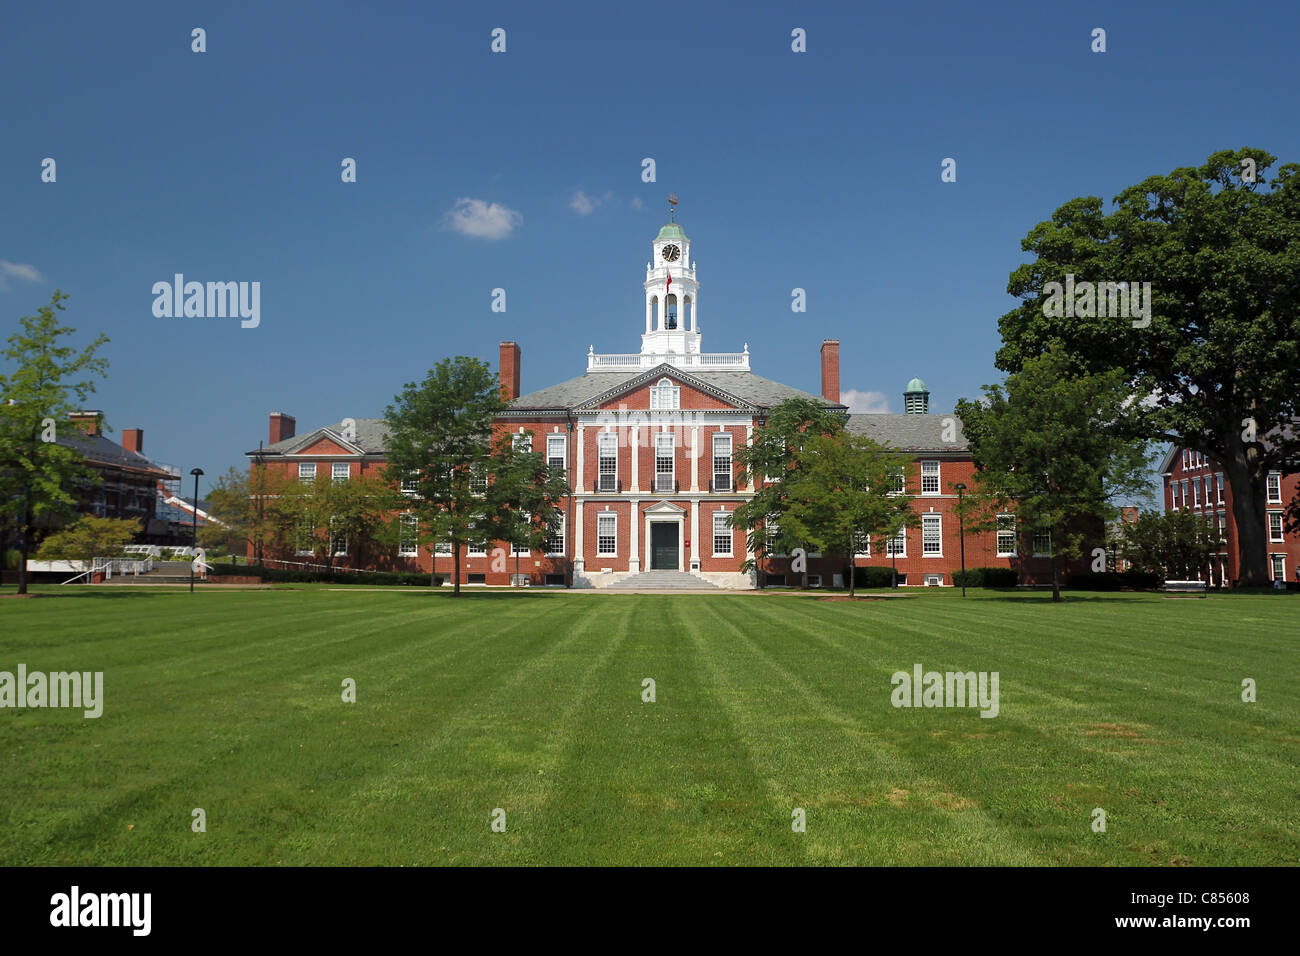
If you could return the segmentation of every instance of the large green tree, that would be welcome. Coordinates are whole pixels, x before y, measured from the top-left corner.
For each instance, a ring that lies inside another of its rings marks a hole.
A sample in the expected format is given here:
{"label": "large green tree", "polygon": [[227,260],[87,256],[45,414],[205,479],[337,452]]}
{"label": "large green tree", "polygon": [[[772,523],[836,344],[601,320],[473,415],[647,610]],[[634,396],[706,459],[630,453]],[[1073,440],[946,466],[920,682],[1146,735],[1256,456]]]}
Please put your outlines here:
{"label": "large green tree", "polygon": [[[1099,197],[1074,198],[1028,232],[1021,247],[1038,258],[1012,272],[1007,290],[1024,301],[999,321],[1004,344],[996,357],[999,368],[1013,373],[1053,343],[1061,343],[1080,366],[1097,373],[1122,368],[1127,386],[1138,399],[1127,411],[1144,436],[1204,452],[1221,463],[1232,489],[1243,584],[1268,585],[1265,476],[1269,470],[1294,470],[1300,434],[1289,427],[1300,407],[1300,164],[1284,164],[1268,179],[1275,157],[1258,148],[1216,152],[1204,164],[1150,177],[1120,193],[1110,214]],[[1098,306],[1141,291],[1150,282],[1149,307],[1138,314],[1097,316]],[[1100,293],[1083,283],[1127,283],[1126,289]],[[1074,296],[1046,286],[1073,282]]]}
{"label": "large green tree", "polygon": [[1062,558],[1077,558],[1104,544],[1105,523],[1119,516],[1119,502],[1149,495],[1149,445],[1129,433],[1125,419],[1131,401],[1123,371],[1115,370],[1098,374],[1081,373],[1064,349],[1055,345],[1040,357],[1026,359],[1004,384],[985,386],[983,402],[960,400],[956,409],[976,465],[975,484],[969,500],[987,516],[1014,512],[1021,537],[1027,540],[1036,529],[1051,532],[1053,601],[1061,600],[1059,575]]}
{"label": "large green tree", "polygon": [[310,482],[289,481],[280,486],[266,506],[268,531],[281,549],[302,553],[309,551],[318,562],[332,568],[337,557],[346,554],[354,558],[353,563],[360,563],[367,550],[377,543],[388,544],[391,513],[406,503],[386,477],[364,476],[335,480],[331,475],[321,474]]}
{"label": "large green tree", "polygon": [[88,566],[95,557],[115,557],[123,554],[125,546],[131,543],[141,529],[141,520],[104,518],[85,515],[72,524],[45,537],[38,551],[38,557],[42,559],[62,559],[82,562]]}
{"label": "large green tree", "polygon": [[462,547],[467,543],[487,540],[491,533],[485,503],[492,452],[491,428],[495,415],[505,408],[498,381],[484,361],[473,357],[459,356],[439,361],[421,383],[407,383],[386,411],[388,466],[388,478],[392,483],[407,482],[411,493],[407,507],[418,517],[419,541],[433,553],[440,544],[451,544],[454,565],[453,594],[460,595],[460,567]]}
{"label": "large green tree", "polygon": [[20,318],[21,328],[10,336],[2,355],[8,368],[0,373],[0,528],[16,527],[19,539],[18,593],[27,593],[26,565],[37,525],[68,514],[75,508],[77,487],[96,480],[93,472],[84,465],[82,457],[75,449],[56,442],[63,430],[72,429],[68,414],[83,403],[95,389],[95,379],[105,375],[109,362],[95,353],[109,340],[102,334],[81,350],[65,342],[77,329],[61,325],[57,313],[66,309],[62,302],[69,297],[56,289],[49,305],[40,308],[37,315]]}
{"label": "large green tree", "polygon": [[269,522],[267,506],[279,492],[293,481],[292,477],[255,463],[245,472],[232,466],[214,484],[205,496],[213,522],[199,528],[199,541],[208,548],[224,547],[233,555],[251,550],[255,560],[260,561],[263,541],[268,535]]}

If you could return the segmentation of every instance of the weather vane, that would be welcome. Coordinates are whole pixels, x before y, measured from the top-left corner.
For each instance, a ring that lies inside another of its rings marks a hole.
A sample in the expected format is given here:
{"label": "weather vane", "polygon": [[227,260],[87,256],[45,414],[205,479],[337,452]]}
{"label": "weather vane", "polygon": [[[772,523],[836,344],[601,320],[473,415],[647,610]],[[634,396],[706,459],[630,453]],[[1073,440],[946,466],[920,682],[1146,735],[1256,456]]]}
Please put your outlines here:
{"label": "weather vane", "polygon": [[670,193],[668,197],[668,201],[670,205],[670,222],[675,222],[675,208],[678,203],[678,196],[674,193]]}

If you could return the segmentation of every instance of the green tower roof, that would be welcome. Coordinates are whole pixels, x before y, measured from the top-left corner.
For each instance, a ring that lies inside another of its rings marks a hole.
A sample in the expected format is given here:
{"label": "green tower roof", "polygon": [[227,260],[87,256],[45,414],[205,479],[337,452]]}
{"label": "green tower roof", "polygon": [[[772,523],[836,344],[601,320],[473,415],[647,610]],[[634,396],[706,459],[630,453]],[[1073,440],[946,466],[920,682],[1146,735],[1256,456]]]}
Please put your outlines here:
{"label": "green tower roof", "polygon": [[926,384],[919,378],[913,378],[906,386],[905,394],[910,393],[924,392],[928,391]]}
{"label": "green tower roof", "polygon": [[687,238],[681,226],[675,223],[670,223],[663,226],[659,232],[657,238],[659,240],[669,239],[684,240]]}

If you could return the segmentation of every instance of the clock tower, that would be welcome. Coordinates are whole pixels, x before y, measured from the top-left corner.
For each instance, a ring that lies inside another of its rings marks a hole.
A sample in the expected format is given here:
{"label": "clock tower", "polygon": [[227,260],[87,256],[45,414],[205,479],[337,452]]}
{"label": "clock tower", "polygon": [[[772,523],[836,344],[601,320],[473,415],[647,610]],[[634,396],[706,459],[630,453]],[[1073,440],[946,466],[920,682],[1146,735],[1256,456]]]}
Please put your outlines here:
{"label": "clock tower", "polygon": [[666,355],[671,354],[699,354],[701,349],[697,310],[698,286],[695,262],[691,256],[691,244],[682,227],[675,222],[676,197],[670,197],[670,222],[662,227],[652,244],[652,260],[647,266],[644,284],[646,309],[642,354]]}

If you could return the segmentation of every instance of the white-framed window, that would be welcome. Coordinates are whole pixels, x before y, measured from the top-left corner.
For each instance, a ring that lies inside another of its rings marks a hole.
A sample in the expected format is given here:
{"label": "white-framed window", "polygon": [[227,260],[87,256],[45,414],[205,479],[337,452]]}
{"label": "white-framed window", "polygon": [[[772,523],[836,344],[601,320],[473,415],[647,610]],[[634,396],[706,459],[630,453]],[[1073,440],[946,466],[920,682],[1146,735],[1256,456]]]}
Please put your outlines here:
{"label": "white-framed window", "polygon": [[603,432],[598,435],[598,474],[597,491],[617,491],[617,469],[618,435],[612,432]]}
{"label": "white-framed window", "polygon": [[411,513],[404,513],[399,516],[399,532],[398,555],[404,557],[418,556],[418,520],[416,515]]}
{"label": "white-framed window", "polygon": [[300,462],[298,465],[298,473],[299,481],[305,484],[313,483],[316,477],[317,467],[316,462]]}
{"label": "white-framed window", "polygon": [[1189,479],[1185,478],[1181,480],[1181,498],[1182,508],[1186,509],[1189,505],[1190,500],[1189,489]]}
{"label": "white-framed window", "polygon": [[564,475],[566,471],[566,439],[564,435],[552,434],[547,436],[547,461],[548,469],[554,474]]}
{"label": "white-framed window", "polygon": [[1270,511],[1268,515],[1269,542],[1280,542],[1284,540],[1284,525],[1282,512]]}
{"label": "white-framed window", "polygon": [[1197,509],[1201,508],[1201,498],[1202,482],[1200,477],[1193,478],[1193,507]]}
{"label": "white-framed window", "polygon": [[886,557],[907,557],[907,530],[905,527],[899,529],[898,533],[887,542],[886,551]]}
{"label": "white-framed window", "polygon": [[[521,548],[517,546],[515,542],[511,542],[511,556],[530,556],[530,549],[526,547]],[[531,524],[531,515],[527,512],[521,512],[520,516],[527,524]]]}
{"label": "white-framed window", "polygon": [[[468,541],[466,547],[466,555],[469,557],[485,557],[487,554],[487,540],[479,540],[477,541]],[[476,520],[482,518],[482,515],[475,515]]]}
{"label": "white-framed window", "polygon": [[408,471],[408,476],[401,481],[400,488],[401,493],[412,496],[418,495],[418,470],[412,469]]}
{"label": "white-framed window", "polygon": [[350,476],[350,467],[348,463],[344,462],[336,462],[332,464],[332,480],[337,483],[349,480]]}
{"label": "white-framed window", "polygon": [[733,445],[731,433],[715,433],[712,440],[713,444],[713,488],[717,491],[733,491],[732,474],[732,451]]}
{"label": "white-framed window", "polygon": [[437,555],[450,555],[453,553],[451,541],[448,539],[444,539],[435,543],[434,552]]}
{"label": "white-framed window", "polygon": [[999,514],[997,518],[996,541],[996,551],[998,557],[1014,557],[1016,553],[1016,543],[1015,514]]}
{"label": "white-framed window", "polygon": [[1217,524],[1220,543],[1226,543],[1226,516],[1225,512],[1217,512]]}
{"label": "white-framed window", "polygon": [[772,557],[785,557],[785,553],[779,550],[777,543],[780,533],[779,522],[770,516],[765,519],[768,537],[769,547],[768,555]]}
{"label": "white-framed window", "polygon": [[472,465],[470,469],[470,489],[472,494],[480,495],[486,493],[488,484],[486,469],[481,465]]}
{"label": "white-framed window", "polygon": [[926,460],[921,462],[921,485],[922,495],[940,495],[940,462],[936,460]]}
{"label": "white-framed window", "polygon": [[1189,470],[1189,453],[1188,449],[1182,449],[1181,460],[1182,468],[1184,471]]}
{"label": "white-framed window", "polygon": [[728,512],[718,511],[713,514],[713,557],[732,557],[732,529],[729,524],[730,517]]}
{"label": "white-framed window", "polygon": [[330,520],[330,551],[335,556],[346,556],[348,552],[348,544],[346,531],[342,527],[342,522],[333,516]]}
{"label": "white-framed window", "polygon": [[855,557],[871,558],[871,545],[869,536],[863,532],[859,532],[854,534],[854,543]]}
{"label": "white-framed window", "polygon": [[557,510],[548,526],[548,532],[546,540],[546,554],[551,555],[563,555],[565,551],[565,514]]}
{"label": "white-framed window", "polygon": [[1040,528],[1034,530],[1032,542],[1032,554],[1037,557],[1048,556],[1052,555],[1052,534],[1050,528]]}
{"label": "white-framed window", "polygon": [[617,555],[617,514],[612,512],[600,512],[597,517],[597,555]]}
{"label": "white-framed window", "polygon": [[314,554],[315,528],[307,521],[303,521],[298,524],[295,543],[295,555],[300,556],[310,556]]}
{"label": "white-framed window", "polygon": [[651,410],[674,410],[680,408],[680,387],[673,385],[671,380],[665,377],[660,379],[658,383],[651,388],[650,405]]}
{"label": "white-framed window", "polygon": [[1169,509],[1172,511],[1178,511],[1178,481],[1171,481],[1169,485]]}
{"label": "white-framed window", "polygon": [[525,432],[517,434],[513,436],[513,442],[515,450],[522,453],[532,453],[533,434]]}
{"label": "white-framed window", "polygon": [[674,435],[670,432],[655,433],[655,461],[654,488],[655,492],[673,491],[675,472]]}
{"label": "white-framed window", "polygon": [[1281,492],[1281,477],[1280,473],[1269,473],[1266,478],[1267,500],[1268,503],[1281,503],[1282,499]]}
{"label": "white-framed window", "polygon": [[1220,472],[1215,475],[1217,492],[1217,504],[1224,504],[1225,500],[1224,489],[1224,474]]}
{"label": "white-framed window", "polygon": [[942,516],[938,514],[923,514],[922,519],[923,557],[929,557],[942,556]]}
{"label": "white-framed window", "polygon": [[1286,556],[1283,554],[1274,554],[1270,556],[1272,573],[1272,579],[1276,581],[1286,581]]}
{"label": "white-framed window", "polygon": [[902,471],[895,471],[890,474],[891,489],[887,494],[901,494],[905,493],[906,487],[906,474]]}

